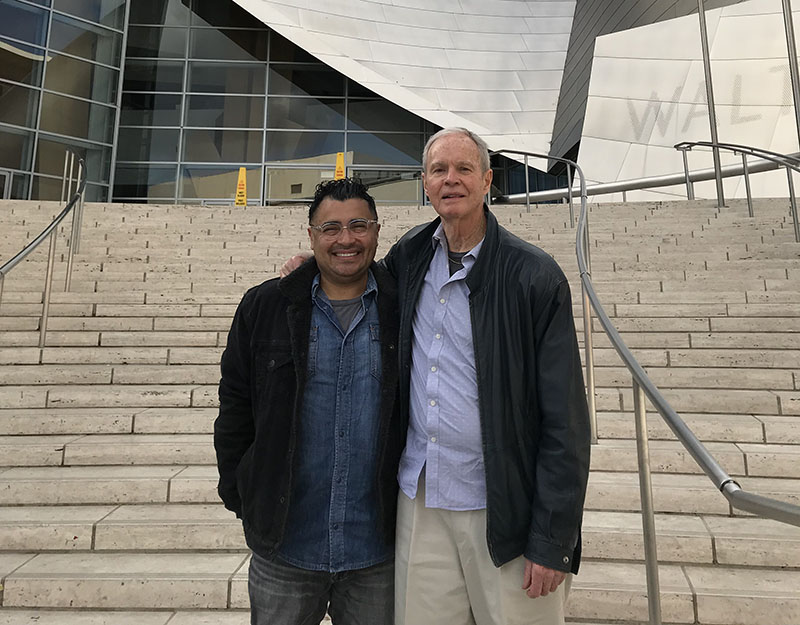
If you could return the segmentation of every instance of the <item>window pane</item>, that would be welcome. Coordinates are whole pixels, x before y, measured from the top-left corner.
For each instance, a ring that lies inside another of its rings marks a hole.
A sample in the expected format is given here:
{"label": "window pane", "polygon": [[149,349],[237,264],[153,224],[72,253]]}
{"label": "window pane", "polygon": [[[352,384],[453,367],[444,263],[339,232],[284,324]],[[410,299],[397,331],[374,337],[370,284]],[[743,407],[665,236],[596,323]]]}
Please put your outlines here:
{"label": "window pane", "polygon": [[341,74],[322,65],[312,66],[271,65],[269,75],[269,94],[283,95],[344,96],[344,78]]}
{"label": "window pane", "polygon": [[118,72],[95,64],[59,55],[52,55],[48,61],[45,82],[45,88],[67,94],[94,100],[110,104],[116,104]]}
{"label": "window pane", "polygon": [[27,199],[28,197],[29,184],[30,180],[30,175],[17,173],[14,171],[11,183],[10,199]]}
{"label": "window pane", "polygon": [[33,133],[27,131],[0,127],[0,143],[3,147],[0,151],[0,167],[15,169],[30,170],[31,166],[31,159],[33,143]]}
{"label": "window pane", "polygon": [[121,29],[124,20],[125,0],[53,0],[53,8],[98,23],[115,28]]}
{"label": "window pane", "polygon": [[130,26],[128,32],[128,36],[126,52],[128,57],[150,57],[173,58],[184,58],[186,53],[186,40],[187,32],[186,28],[169,28],[142,26]]}
{"label": "window pane", "polygon": [[399,131],[424,132],[424,120],[387,100],[363,100],[350,98],[348,102],[348,129],[355,130],[378,131]]}
{"label": "window pane", "polygon": [[175,196],[177,166],[132,166],[126,165],[116,167],[113,198],[158,198],[173,201]]}
{"label": "window pane", "polygon": [[262,150],[262,133],[253,131],[223,130],[186,130],[184,134],[184,156],[183,160],[197,162],[260,162]]}
{"label": "window pane", "polygon": [[107,143],[111,142],[114,116],[113,109],[104,106],[49,93],[43,93],[40,129],[45,131]]}
{"label": "window pane", "polygon": [[[202,198],[229,199],[235,199],[238,180],[239,167],[218,167],[186,166],[182,169],[181,189],[180,196],[187,199]],[[256,167],[248,167],[246,171],[247,196],[251,199],[260,198],[261,178],[261,166]]]}
{"label": "window pane", "polygon": [[274,31],[270,32],[270,61],[299,62],[319,62],[315,57]]}
{"label": "window pane", "polygon": [[171,161],[176,162],[178,158],[179,130],[174,129],[124,128],[119,128],[117,161]]}
{"label": "window pane", "polygon": [[39,48],[9,41],[0,38],[0,78],[33,85],[40,86],[44,57],[44,50]]}
{"label": "window pane", "polygon": [[375,134],[349,133],[348,138],[348,151],[353,154],[353,164],[421,165],[421,155],[423,147],[422,134],[391,134],[387,133]]}
{"label": "window pane", "polygon": [[344,150],[344,133],[306,132],[267,132],[267,145],[266,160],[273,162],[284,162],[324,164],[335,164],[336,158],[336,153]]}
{"label": "window pane", "polygon": [[270,97],[268,101],[268,116],[267,121],[268,127],[275,128],[300,129],[342,129],[344,124],[344,99],[328,99],[322,100],[306,98]]}
{"label": "window pane", "polygon": [[202,62],[189,62],[189,91],[196,92],[225,93],[235,93],[255,95],[265,93],[265,65],[250,65]]}
{"label": "window pane", "polygon": [[400,202],[410,204],[420,204],[422,200],[421,171],[417,170],[399,171],[386,170],[380,171],[351,169],[349,174],[360,178],[369,188],[370,193],[376,201],[385,202]]}
{"label": "window pane", "polygon": [[267,31],[199,29],[192,29],[190,56],[194,58],[229,60],[256,61],[265,61],[267,53]]}
{"label": "window pane", "polygon": [[59,51],[109,65],[119,66],[122,35],[98,26],[92,26],[64,16],[53,14],[52,30],[50,40],[50,48]]}
{"label": "window pane", "polygon": [[73,140],[56,137],[48,137],[40,135],[36,155],[35,171],[41,173],[55,175],[60,179],[63,174],[64,155],[67,147],[76,151],[80,157],[85,158],[87,171],[87,180],[96,182],[107,183],[109,178],[111,148],[104,146],[99,146],[77,142]]}
{"label": "window pane", "polygon": [[194,95],[187,98],[186,126],[238,127],[263,128],[264,100],[263,96],[259,98],[240,96],[216,96]]}
{"label": "window pane", "polygon": [[5,35],[15,39],[43,46],[46,40],[47,24],[47,11],[13,0],[0,0],[0,35]]}
{"label": "window pane", "polygon": [[264,25],[256,18],[233,2],[222,2],[218,0],[194,0],[193,25],[200,25],[225,27],[223,26],[263,29]]}
{"label": "window pane", "polygon": [[348,93],[349,97],[355,97],[378,98],[378,94],[368,89],[362,85],[352,80],[348,80]]}
{"label": "window pane", "polygon": [[60,201],[61,197],[61,179],[46,178],[39,176],[34,176],[33,179],[32,199],[37,200],[49,200]]}
{"label": "window pane", "polygon": [[190,0],[130,0],[130,7],[129,24],[184,25],[189,23],[190,12],[189,8]]}
{"label": "window pane", "polygon": [[169,94],[132,94],[123,94],[122,100],[121,125],[140,126],[179,126],[182,96]]}
{"label": "window pane", "polygon": [[123,79],[123,90],[128,91],[183,91],[183,77],[184,63],[173,61],[144,61],[131,60],[126,61]]}
{"label": "window pane", "polygon": [[0,81],[0,122],[34,128],[36,123],[39,90],[23,87]]}
{"label": "window pane", "polygon": [[295,200],[299,201],[311,199],[314,194],[315,187],[322,181],[332,179],[335,173],[333,169],[267,168],[267,196],[269,200]]}

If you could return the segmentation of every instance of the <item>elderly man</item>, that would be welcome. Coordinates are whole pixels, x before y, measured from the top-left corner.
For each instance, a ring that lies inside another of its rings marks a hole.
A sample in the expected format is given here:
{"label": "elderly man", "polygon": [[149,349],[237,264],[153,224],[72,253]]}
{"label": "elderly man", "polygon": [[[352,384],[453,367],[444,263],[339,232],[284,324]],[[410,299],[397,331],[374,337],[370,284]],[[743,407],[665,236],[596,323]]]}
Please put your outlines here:
{"label": "elderly man", "polygon": [[430,137],[423,154],[423,182],[438,219],[411,230],[392,247],[383,262],[398,281],[400,308],[400,409],[409,419],[406,447],[400,462],[396,553],[395,616],[397,625],[562,625],[569,575],[578,571],[580,556],[580,528],[589,467],[590,427],[568,281],[551,256],[506,231],[482,202],[493,181],[487,146],[480,137],[463,128],[447,128]]}
{"label": "elderly man", "polygon": [[311,625],[320,623],[327,609],[335,625],[391,625],[393,618],[393,551],[398,462],[404,441],[405,421],[397,411],[397,295],[394,279],[373,262],[380,230],[374,200],[360,182],[346,179],[319,184],[309,210],[309,236],[316,258],[282,280],[270,280],[248,291],[237,309],[221,364],[220,411],[213,430],[219,470],[219,493],[225,505],[242,519],[247,543],[253,552],[248,574],[252,625]]}
{"label": "elderly man", "polygon": [[400,625],[465,624],[562,624],[566,576],[579,570],[580,529],[589,465],[589,420],[568,284],[562,271],[549,255],[502,229],[482,201],[492,181],[487,147],[483,140],[463,128],[442,129],[427,142],[423,157],[424,188],[439,218],[406,234],[392,247],[384,261],[390,272],[398,278],[400,295],[400,409],[410,417],[406,447],[400,462],[396,562],[396,623]]}

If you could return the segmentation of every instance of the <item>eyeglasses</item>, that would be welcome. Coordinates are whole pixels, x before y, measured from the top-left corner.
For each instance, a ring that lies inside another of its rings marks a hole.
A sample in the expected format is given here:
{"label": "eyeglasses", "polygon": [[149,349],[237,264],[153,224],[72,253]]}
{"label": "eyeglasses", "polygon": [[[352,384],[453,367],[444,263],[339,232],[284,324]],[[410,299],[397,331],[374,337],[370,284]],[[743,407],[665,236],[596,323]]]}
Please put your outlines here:
{"label": "eyeglasses", "polygon": [[348,224],[343,226],[340,222],[333,221],[324,223],[320,225],[310,225],[309,227],[319,232],[324,238],[335,239],[346,229],[355,237],[365,236],[372,224],[377,224],[378,220],[358,218],[349,221]]}

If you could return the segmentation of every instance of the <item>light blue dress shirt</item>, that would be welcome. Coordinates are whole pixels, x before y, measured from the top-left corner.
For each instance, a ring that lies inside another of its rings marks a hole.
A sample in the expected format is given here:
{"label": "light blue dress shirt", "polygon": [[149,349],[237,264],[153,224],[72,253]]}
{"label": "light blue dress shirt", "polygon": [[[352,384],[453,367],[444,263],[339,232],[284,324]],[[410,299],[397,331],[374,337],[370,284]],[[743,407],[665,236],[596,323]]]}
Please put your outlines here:
{"label": "light blue dress shirt", "polygon": [[425,467],[425,507],[453,510],[473,510],[486,508],[486,491],[472,327],[469,304],[469,291],[465,279],[477,259],[483,240],[465,254],[462,260],[464,267],[451,277],[448,266],[447,243],[441,224],[433,235],[434,256],[427,271],[413,322],[412,355],[410,394],[410,417],[407,443],[400,462],[398,477],[400,487],[409,498],[415,498],[420,474]]}

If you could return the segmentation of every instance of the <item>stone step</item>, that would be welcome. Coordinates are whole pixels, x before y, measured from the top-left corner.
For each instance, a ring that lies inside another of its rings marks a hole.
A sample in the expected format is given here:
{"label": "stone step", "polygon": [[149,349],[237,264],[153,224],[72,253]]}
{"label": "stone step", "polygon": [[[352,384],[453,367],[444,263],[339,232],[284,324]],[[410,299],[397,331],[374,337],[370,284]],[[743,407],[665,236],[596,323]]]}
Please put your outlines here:
{"label": "stone step", "polygon": [[[657,514],[656,519],[657,545],[659,561],[677,563],[712,564],[758,567],[783,567],[800,568],[800,528],[775,521],[751,517],[739,518],[716,516],[695,516],[672,514]],[[642,532],[642,516],[638,513],[591,511],[585,513],[582,531],[584,551],[584,557],[595,560],[644,560]]]}
{"label": "stone step", "polygon": [[4,579],[3,606],[14,607],[128,609],[218,609],[247,607],[246,566],[249,556],[244,554],[207,553],[167,554],[160,553],[138,554],[67,553],[63,554],[38,554],[21,565]]}
{"label": "stone step", "polygon": [[[232,609],[209,611],[203,610],[181,611],[128,611],[116,610],[110,611],[88,610],[35,610],[0,607],[0,625],[169,625],[249,625],[250,619],[249,610],[236,610]],[[324,622],[330,622],[327,616]]]}
{"label": "stone step", "polygon": [[[715,567],[660,565],[659,572],[662,610],[664,623],[694,623],[720,625],[750,625],[754,623],[766,623],[788,625],[800,622],[800,571],[761,570]],[[645,569],[643,564],[599,562],[584,562],[578,575],[574,579],[566,612],[568,617],[587,620],[642,623],[648,621]]]}
{"label": "stone step", "polygon": [[[120,609],[209,609],[244,608],[247,604],[246,580],[248,555],[242,554],[192,554],[46,553],[31,557],[25,554],[16,557],[4,580],[4,608],[95,608],[99,610]],[[662,564],[659,569],[662,610],[665,622],[729,625],[762,622],[788,624],[797,623],[800,615],[800,570],[751,570],[727,567],[681,566]],[[646,584],[643,564],[586,561],[573,581],[566,612],[569,619],[639,622],[647,620]]]}
{"label": "stone step", "polygon": [[[664,513],[729,515],[732,509],[724,496],[716,490],[710,480],[704,475],[693,475],[654,473],[652,477],[655,511]],[[589,478],[585,507],[590,510],[628,512],[641,510],[638,477],[637,473],[606,472],[592,471]],[[742,488],[753,493],[800,505],[800,481],[795,479],[762,478],[758,477],[736,478]],[[735,510],[737,517],[746,514]]]}

